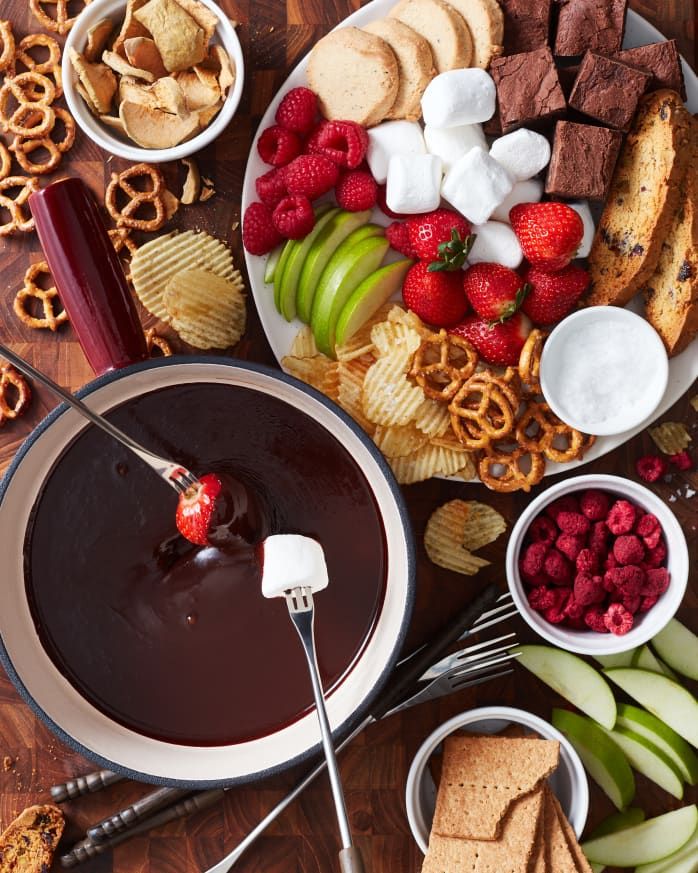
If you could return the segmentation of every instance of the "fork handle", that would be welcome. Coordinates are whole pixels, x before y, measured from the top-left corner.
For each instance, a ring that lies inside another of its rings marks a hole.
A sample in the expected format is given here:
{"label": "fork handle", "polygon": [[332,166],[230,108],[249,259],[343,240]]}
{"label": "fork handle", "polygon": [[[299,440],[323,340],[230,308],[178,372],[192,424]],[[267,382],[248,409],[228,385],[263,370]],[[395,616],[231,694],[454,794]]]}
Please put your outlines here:
{"label": "fork handle", "polygon": [[341,873],[364,873],[364,867],[361,855],[355,847],[341,849],[339,853],[339,860]]}

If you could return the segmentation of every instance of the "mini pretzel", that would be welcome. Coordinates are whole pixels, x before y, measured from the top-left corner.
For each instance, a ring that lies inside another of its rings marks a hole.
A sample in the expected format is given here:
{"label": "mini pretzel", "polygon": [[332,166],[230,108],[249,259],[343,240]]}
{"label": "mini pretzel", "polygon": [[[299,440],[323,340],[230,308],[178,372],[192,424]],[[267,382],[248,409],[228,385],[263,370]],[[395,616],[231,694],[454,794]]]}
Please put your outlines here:
{"label": "mini pretzel", "polygon": [[173,352],[169,343],[165,338],[158,335],[153,327],[145,331],[145,335],[148,352],[152,358],[155,347],[159,350],[164,357],[172,356]]}
{"label": "mini pretzel", "polygon": [[[15,58],[15,66],[19,63],[29,71],[46,76],[52,75],[56,88],[55,95],[56,99],[62,96],[61,48],[56,40],[47,34],[41,33],[32,33],[24,37],[17,46]],[[30,53],[32,49],[38,47],[47,48],[49,57],[44,61],[36,61]],[[37,102],[36,93],[33,85],[27,93],[28,99]]]}
{"label": "mini pretzel", "polygon": [[12,67],[15,57],[15,42],[11,22],[6,20],[0,20],[0,71],[5,71]]}
{"label": "mini pretzel", "polygon": [[[41,138],[52,130],[55,123],[55,112],[49,105],[55,97],[56,90],[54,84],[46,77],[38,73],[28,72],[7,80],[0,89],[0,127],[17,135],[29,138]],[[19,104],[11,113],[9,108],[11,97]],[[40,100],[30,100],[28,94],[30,87],[32,97],[40,96]],[[41,91],[37,92],[38,87]]]}
{"label": "mini pretzel", "polygon": [[4,179],[9,175],[11,168],[12,157],[6,145],[0,140],[0,180]]}
{"label": "mini pretzel", "polygon": [[130,237],[130,231],[124,228],[110,229],[108,234],[117,254],[121,254],[124,247],[131,256],[137,251],[138,247],[134,240]]}
{"label": "mini pretzel", "polygon": [[518,368],[522,382],[526,385],[532,393],[539,394],[541,390],[539,379],[541,357],[543,346],[548,334],[538,329],[533,329],[527,338],[521,351]]}
{"label": "mini pretzel", "polygon": [[436,400],[447,402],[451,400],[465,380],[471,377],[475,371],[478,361],[477,353],[471,344],[462,338],[448,333],[443,329],[437,334],[431,334],[422,340],[414,358],[411,374],[422,388],[426,396]]}
{"label": "mini pretzel", "polygon": [[5,81],[0,92],[0,99],[5,105],[8,101],[11,94],[19,104],[34,103],[48,106],[56,99],[56,89],[54,83],[43,74],[30,70]]}
{"label": "mini pretzel", "polygon": [[[53,172],[61,162],[63,153],[67,152],[74,143],[76,134],[75,123],[71,115],[64,109],[56,107],[54,111],[57,117],[63,122],[65,129],[65,134],[61,142],[55,143],[52,138],[52,134],[41,138],[15,137],[11,149],[14,153],[17,161],[27,174],[42,175]],[[45,162],[36,162],[29,160],[28,155],[40,148],[45,148],[50,155]]]}
{"label": "mini pretzel", "polygon": [[[5,224],[0,224],[0,238],[18,232],[30,232],[34,230],[35,224],[33,217],[24,213],[23,209],[30,195],[39,188],[38,182],[35,178],[20,176],[10,176],[0,181],[0,209],[6,209],[11,215],[10,221]],[[14,198],[4,193],[14,188],[21,189]]]}
{"label": "mini pretzel", "polygon": [[[119,174],[113,173],[105,194],[105,204],[110,215],[119,227],[131,228],[148,232],[159,230],[166,221],[166,212],[163,196],[165,186],[164,179],[159,170],[145,163],[141,163],[133,166]],[[140,177],[148,177],[152,183],[152,189],[144,192],[139,191],[130,184],[130,180]],[[140,219],[136,217],[139,210],[146,204],[151,204],[155,211],[155,216],[150,219]],[[130,199],[123,209],[119,209],[117,199],[119,191],[127,195]]]}
{"label": "mini pretzel", "polygon": [[[58,299],[58,293],[55,286],[45,290],[36,284],[36,280],[41,274],[51,275],[46,262],[37,262],[29,267],[25,274],[23,287],[16,295],[13,306],[15,313],[22,322],[31,328],[40,329],[50,329],[53,333],[63,324],[69,320],[65,309],[56,315],[54,311],[54,304]],[[41,303],[44,318],[36,318],[25,308],[31,298],[38,299]]]}
{"label": "mini pretzel", "polygon": [[[520,447],[508,451],[491,446],[487,446],[479,460],[478,469],[480,479],[489,489],[502,493],[508,493],[522,490],[526,492],[541,481],[545,472],[545,461],[542,454],[529,451]],[[530,457],[530,466],[528,470],[523,469],[522,464],[526,457]],[[492,470],[496,465],[498,470]]]}
{"label": "mini pretzel", "polygon": [[[4,425],[5,421],[15,419],[24,414],[31,400],[31,390],[26,379],[8,364],[1,364],[0,369],[0,427]],[[16,396],[12,398],[12,391]]]}
{"label": "mini pretzel", "polygon": [[[566,463],[580,459],[593,442],[594,438],[590,438],[563,422],[552,412],[547,403],[532,401],[527,406],[516,427],[516,439],[520,446],[529,451],[543,453],[547,459],[560,463]],[[588,439],[593,440],[589,445]]]}
{"label": "mini pretzel", "polygon": [[[29,0],[29,5],[32,12],[35,17],[45,29],[64,35],[71,29],[77,17],[69,17],[68,8],[69,0]],[[43,8],[43,5],[52,5],[56,7],[56,18],[51,17]],[[82,0],[85,6],[90,4],[92,0]]]}
{"label": "mini pretzel", "polygon": [[463,445],[472,450],[485,448],[492,442],[512,434],[515,424],[515,419],[519,404],[519,398],[515,390],[502,378],[489,371],[477,372],[465,382],[453,398],[448,408],[451,415],[451,423],[454,431]]}

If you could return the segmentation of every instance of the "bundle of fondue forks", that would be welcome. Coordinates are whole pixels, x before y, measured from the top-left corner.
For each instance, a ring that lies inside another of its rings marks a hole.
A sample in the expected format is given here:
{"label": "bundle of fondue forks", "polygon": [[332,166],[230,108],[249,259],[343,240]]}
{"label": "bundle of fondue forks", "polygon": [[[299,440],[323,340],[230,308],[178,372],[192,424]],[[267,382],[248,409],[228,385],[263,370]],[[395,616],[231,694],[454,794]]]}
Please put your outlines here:
{"label": "bundle of fondue forks", "polygon": [[[374,706],[371,713],[337,747],[338,753],[370,724],[417,705],[511,673],[516,639],[514,632],[479,641],[447,654],[456,642],[466,640],[518,614],[509,593],[500,595],[497,586],[491,584],[468,606],[450,621],[435,638],[399,662],[381,698]],[[86,836],[59,859],[63,867],[72,868],[109,850],[132,837],[149,831],[176,819],[205,809],[220,801],[229,789],[220,788],[196,792],[186,789],[165,787],[154,790],[134,803],[88,828]],[[266,829],[325,769],[324,760],[304,777],[223,860],[206,873],[226,873]],[[125,778],[111,771],[103,770],[78,777],[51,789],[52,799],[59,803],[101,790]]]}

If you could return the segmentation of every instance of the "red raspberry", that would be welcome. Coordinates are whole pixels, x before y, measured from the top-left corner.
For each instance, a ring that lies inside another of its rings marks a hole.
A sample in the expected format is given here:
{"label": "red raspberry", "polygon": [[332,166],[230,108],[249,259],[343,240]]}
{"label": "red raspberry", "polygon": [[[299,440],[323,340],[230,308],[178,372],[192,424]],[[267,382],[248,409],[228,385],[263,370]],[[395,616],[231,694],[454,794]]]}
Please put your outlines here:
{"label": "red raspberry", "polygon": [[304,87],[297,87],[288,92],[282,100],[276,112],[275,119],[277,123],[286,129],[304,135],[309,134],[315,125],[318,112],[318,104],[317,97],[313,91]]}
{"label": "red raspberry", "polygon": [[604,563],[604,569],[607,570],[615,568],[619,566],[619,563],[616,558],[612,551],[606,555]]}
{"label": "red raspberry", "polygon": [[541,515],[536,518],[532,523],[529,529],[528,533],[531,539],[535,542],[543,542],[549,546],[553,544],[558,534],[557,528],[554,522],[548,517]]}
{"label": "red raspberry", "polygon": [[585,546],[586,541],[586,537],[567,533],[563,533],[556,539],[556,548],[563,554],[572,561],[575,562],[579,554]]}
{"label": "red raspberry", "polygon": [[258,139],[257,148],[260,156],[265,163],[278,167],[287,165],[302,152],[302,142],[296,134],[279,126],[275,125],[265,130]]}
{"label": "red raspberry", "polygon": [[308,235],[315,225],[315,217],[312,206],[308,198],[303,195],[290,195],[281,201],[274,210],[273,215],[274,225],[281,234],[288,239],[301,239]]}
{"label": "red raspberry", "polygon": [[288,192],[285,180],[285,168],[275,168],[258,177],[255,183],[256,191],[259,198],[263,203],[272,209],[286,196]]}
{"label": "red raspberry", "polygon": [[549,623],[558,624],[564,623],[567,617],[563,606],[553,606],[548,609],[543,611],[543,616]]}
{"label": "red raspberry", "polygon": [[658,597],[668,589],[670,582],[670,574],[666,568],[649,569],[646,574],[645,586],[642,589],[642,594],[646,596],[654,596]]}
{"label": "red raspberry", "polygon": [[266,254],[278,245],[283,239],[275,227],[271,210],[264,203],[254,202],[248,207],[243,218],[242,238],[244,247],[250,254],[259,255]]}
{"label": "red raspberry", "polygon": [[417,255],[410,241],[408,228],[406,223],[401,221],[395,221],[386,228],[385,235],[390,244],[391,248],[409,258],[416,258]]}
{"label": "red raspberry", "polygon": [[569,596],[565,606],[564,611],[566,618],[571,619],[576,622],[581,621],[583,627],[583,618],[586,611],[584,605],[577,600],[576,593]]}
{"label": "red raspberry", "polygon": [[605,521],[600,521],[593,524],[590,533],[588,542],[589,548],[601,557],[605,557],[607,553],[607,543],[609,532]]}
{"label": "red raspberry", "polygon": [[592,574],[596,573],[599,568],[599,559],[598,554],[589,548],[583,548],[576,557],[576,569],[580,572],[584,572]]}
{"label": "red raspberry", "polygon": [[375,181],[370,173],[362,170],[354,170],[343,174],[336,186],[335,193],[338,205],[349,211],[356,212],[372,208],[376,205],[377,186]]}
{"label": "red raspberry", "polygon": [[616,536],[629,533],[634,527],[636,516],[636,509],[634,505],[626,500],[618,500],[612,506],[606,519],[606,523],[609,530]]}
{"label": "red raspberry", "polygon": [[574,599],[582,606],[587,606],[603,602],[606,597],[606,592],[604,588],[603,581],[600,576],[593,576],[588,573],[578,573],[574,582]]}
{"label": "red raspberry", "polygon": [[560,552],[554,549],[550,549],[545,558],[544,563],[544,572],[553,583],[560,586],[568,585],[571,581],[571,570],[569,562],[563,556]]}
{"label": "red raspberry", "polygon": [[632,595],[623,595],[622,602],[623,607],[630,613],[633,615],[639,611],[643,598],[638,594],[634,594]]}
{"label": "red raspberry", "polygon": [[615,584],[618,590],[622,592],[623,596],[630,595],[634,596],[641,593],[646,583],[646,577],[645,572],[640,566],[628,565],[613,571]]}
{"label": "red raspberry", "polygon": [[624,635],[632,629],[634,622],[633,616],[621,603],[614,603],[609,606],[604,616],[604,622],[609,631],[616,635]]}
{"label": "red raspberry", "polygon": [[637,535],[641,537],[646,548],[651,549],[655,548],[658,544],[662,536],[662,529],[659,520],[653,515],[648,513],[641,518],[636,526],[635,531]]}
{"label": "red raspberry", "polygon": [[613,554],[620,564],[626,565],[631,564],[638,564],[645,558],[645,549],[640,539],[635,534],[619,536],[616,540],[613,547]]}
{"label": "red raspberry", "polygon": [[549,582],[548,577],[544,573],[536,574],[535,576],[529,577],[522,573],[521,574],[524,582],[527,587],[534,587],[547,586]]}
{"label": "red raspberry", "polygon": [[667,549],[663,538],[661,538],[656,547],[648,549],[645,558],[645,564],[651,568],[657,568],[661,566],[667,557]]}
{"label": "red raspberry", "polygon": [[527,597],[529,604],[533,610],[538,611],[546,610],[554,606],[556,601],[553,591],[545,586],[538,586],[527,592]]}
{"label": "red raspberry", "polygon": [[640,478],[649,483],[657,482],[668,470],[668,465],[665,459],[657,455],[647,455],[636,460],[636,472]]}
{"label": "red raspberry", "polygon": [[308,153],[323,154],[340,166],[355,170],[361,163],[365,157],[368,146],[368,136],[364,128],[352,121],[322,121],[316,128],[307,143],[307,149]]}
{"label": "red raspberry", "polygon": [[590,522],[588,518],[579,512],[559,511],[555,520],[559,528],[565,533],[575,535],[586,535],[590,528]]}
{"label": "red raspberry", "polygon": [[315,200],[332,189],[338,181],[339,171],[336,165],[328,158],[321,155],[300,155],[291,162],[285,169],[285,181],[287,189],[290,194],[299,194],[307,196],[311,201]]}
{"label": "red raspberry", "polygon": [[607,592],[612,593],[619,589],[620,579],[620,568],[610,568],[605,571],[603,578],[603,586]]}
{"label": "red raspberry", "polygon": [[604,619],[605,614],[602,608],[597,606],[591,606],[586,612],[584,616],[584,621],[587,627],[596,632],[603,633],[608,633],[609,631]]}
{"label": "red raspberry", "polygon": [[546,507],[544,511],[546,515],[553,519],[557,524],[557,517],[560,512],[571,512],[575,513],[579,512],[579,505],[577,499],[571,495],[566,495],[554,501]]}
{"label": "red raspberry", "polygon": [[542,572],[545,558],[548,551],[548,547],[545,543],[537,542],[528,546],[523,555],[521,561],[521,570],[524,576],[531,578],[536,576]]}
{"label": "red raspberry", "polygon": [[639,609],[640,612],[647,612],[656,604],[658,600],[658,596],[652,595],[642,597]]}
{"label": "red raspberry", "polygon": [[692,470],[694,465],[693,460],[688,451],[685,450],[681,452],[670,456],[669,459],[670,463],[676,467],[680,471],[688,471]]}
{"label": "red raspberry", "polygon": [[413,215],[397,213],[393,211],[387,206],[386,197],[386,191],[387,189],[385,184],[377,185],[377,205],[382,212],[387,216],[393,219],[400,220],[406,220],[414,217]]}
{"label": "red raspberry", "polygon": [[583,493],[580,499],[580,508],[582,513],[591,521],[600,521],[606,518],[609,509],[610,503],[608,496],[605,492],[597,489],[589,489]]}

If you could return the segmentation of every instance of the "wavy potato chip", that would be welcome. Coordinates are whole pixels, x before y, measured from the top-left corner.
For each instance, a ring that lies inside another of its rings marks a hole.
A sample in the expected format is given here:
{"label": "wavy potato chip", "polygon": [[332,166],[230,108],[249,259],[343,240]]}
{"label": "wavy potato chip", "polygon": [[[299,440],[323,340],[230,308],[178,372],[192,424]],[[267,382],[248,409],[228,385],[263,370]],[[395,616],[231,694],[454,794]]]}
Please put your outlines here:
{"label": "wavy potato chip", "polygon": [[469,454],[464,452],[453,452],[442,447],[428,444],[411,455],[388,460],[399,483],[407,485],[426,480],[437,475],[454,475],[467,466],[472,464]]}
{"label": "wavy potato chip", "polygon": [[692,441],[692,438],[684,424],[677,422],[666,422],[657,426],[649,428],[649,435],[663,454],[671,455],[679,453],[687,448]]}
{"label": "wavy potato chip", "polygon": [[295,337],[291,347],[290,354],[292,356],[301,358],[306,357],[313,357],[320,354],[318,349],[310,326],[304,325]]}
{"label": "wavy potato chip", "polygon": [[410,354],[414,354],[421,344],[420,334],[412,327],[400,322],[383,321],[372,328],[371,335],[371,340],[380,355],[387,355],[396,349],[407,350]]}
{"label": "wavy potato chip", "polygon": [[415,426],[432,439],[441,436],[447,432],[450,426],[450,414],[446,405],[425,397],[425,399],[417,413],[414,420]]}
{"label": "wavy potato chip", "polygon": [[342,345],[338,345],[335,350],[336,356],[338,360],[344,360],[348,361],[374,351],[374,347],[371,338],[371,331],[375,325],[386,320],[394,304],[386,303],[379,307],[377,311],[362,326],[358,331],[354,334]]}
{"label": "wavy potato chip", "polygon": [[411,354],[406,348],[397,348],[387,355],[382,355],[369,370],[364,381],[362,396],[363,411],[367,418],[379,425],[389,426],[394,425],[405,425],[412,421],[424,400],[424,394],[420,388],[411,384],[405,375],[410,364]]}
{"label": "wavy potato chip", "polygon": [[337,366],[335,362],[319,353],[314,356],[304,357],[291,355],[284,357],[281,361],[281,365],[285,372],[328,395],[336,381],[336,374]]}
{"label": "wavy potato chip", "polygon": [[446,569],[469,576],[474,575],[483,567],[488,566],[490,562],[473,554],[464,544],[466,531],[472,511],[468,503],[461,500],[453,500],[437,508],[428,520],[424,536],[424,545],[428,556],[433,563]]}
{"label": "wavy potato chip", "polygon": [[239,274],[232,279],[225,279],[203,269],[179,271],[168,281],[163,297],[163,304],[170,317],[170,323],[184,341],[197,348],[204,349],[214,348],[221,349],[237,344],[245,330],[246,322],[246,305],[242,280]]}
{"label": "wavy potato chip", "polygon": [[339,361],[337,369],[338,373],[338,401],[341,407],[370,435],[374,434],[375,426],[364,414],[362,400],[363,387],[366,374],[375,361],[373,355],[365,355],[360,358],[356,358],[349,361]]}
{"label": "wavy potato chip", "polygon": [[428,442],[428,437],[422,432],[416,428],[414,424],[386,427],[378,426],[373,437],[374,442],[386,458],[394,458],[403,457],[415,453]]}

